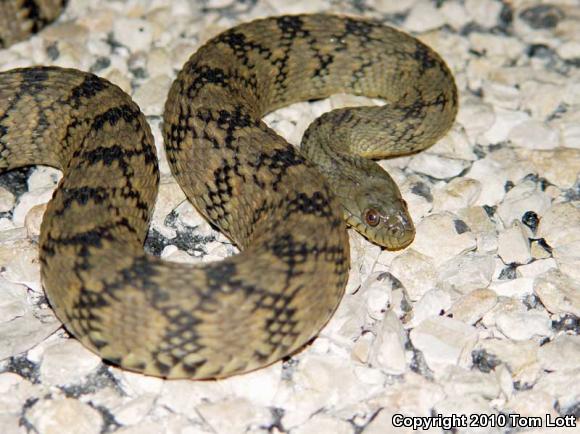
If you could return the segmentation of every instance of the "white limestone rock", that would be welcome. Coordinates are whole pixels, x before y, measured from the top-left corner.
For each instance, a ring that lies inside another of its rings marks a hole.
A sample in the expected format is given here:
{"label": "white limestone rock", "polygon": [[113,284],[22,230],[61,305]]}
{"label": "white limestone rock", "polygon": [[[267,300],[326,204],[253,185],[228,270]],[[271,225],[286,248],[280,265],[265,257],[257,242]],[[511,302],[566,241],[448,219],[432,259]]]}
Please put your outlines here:
{"label": "white limestone rock", "polygon": [[[0,373],[0,415],[5,414],[11,414],[19,416],[23,407],[27,400],[36,398],[44,392],[43,388],[30,382],[19,375],[11,372]],[[2,425],[0,421],[0,428]]]}
{"label": "white limestone rock", "polygon": [[137,397],[125,403],[121,406],[114,409],[113,413],[116,421],[121,424],[127,426],[135,425],[142,421],[153,408],[155,404],[156,396],[146,394]]}
{"label": "white limestone rock", "polygon": [[89,434],[99,434],[103,426],[104,422],[100,413],[89,405],[73,398],[58,398],[54,399],[45,399],[37,402],[33,406],[27,413],[29,421],[38,432],[49,434],[78,433]]}
{"label": "white limestone rock", "polygon": [[551,269],[556,269],[558,265],[555,259],[551,258],[545,259],[539,259],[535,260],[528,264],[517,267],[516,272],[517,277],[533,278],[542,274],[546,272]]}
{"label": "white limestone rock", "polygon": [[525,296],[533,293],[534,279],[529,277],[521,277],[516,279],[504,280],[493,280],[488,289],[492,289],[498,296],[509,297],[513,297],[521,299]]}
{"label": "white limestone rock", "polygon": [[485,373],[478,371],[473,371],[455,366],[450,366],[442,372],[440,379],[448,396],[456,396],[477,395],[489,399],[495,399],[500,395],[501,389],[496,376],[492,373]]}
{"label": "white limestone rock", "polygon": [[466,366],[470,360],[471,351],[477,340],[477,333],[476,329],[460,321],[451,318],[440,316],[435,316],[427,319],[420,324],[411,331],[410,336],[413,345],[422,352],[429,367],[437,372],[449,365],[453,365]]}
{"label": "white limestone rock", "polygon": [[495,121],[491,127],[485,132],[484,136],[491,144],[502,142],[507,140],[509,136],[509,132],[516,126],[522,123],[530,118],[528,114],[521,112],[498,107],[494,107],[495,115],[496,113]]}
{"label": "white limestone rock", "polygon": [[530,180],[519,183],[507,192],[504,199],[497,209],[497,213],[506,227],[510,226],[514,220],[520,220],[527,211],[535,211],[539,216],[543,216],[546,211],[550,208],[551,202],[550,198],[545,192],[541,191],[538,185]]}
{"label": "white limestone rock", "polygon": [[0,186],[0,212],[5,212],[10,211],[13,207],[15,203],[15,198],[14,196],[10,191],[5,188]]}
{"label": "white limestone rock", "polygon": [[382,393],[373,398],[369,403],[370,404],[379,408],[396,409],[398,413],[420,416],[428,416],[432,415],[432,410],[435,404],[443,400],[446,396],[442,386],[412,371],[408,371],[404,376],[401,382],[397,382],[391,385],[387,388],[383,388]]}
{"label": "white limestone rock", "polygon": [[195,413],[199,405],[205,402],[211,403],[228,399],[232,395],[228,390],[223,388],[220,382],[214,381],[194,382],[187,380],[164,381],[159,379],[159,387],[155,386],[151,393],[158,395],[158,403],[170,409],[170,411],[187,416]]}
{"label": "white limestone rock", "polygon": [[172,80],[168,75],[157,75],[144,82],[135,92],[132,96],[135,101],[140,107],[144,114],[148,116],[161,116],[163,113],[165,102]]}
{"label": "white limestone rock", "polygon": [[301,434],[310,434],[315,432],[322,434],[350,434],[352,431],[352,425],[347,422],[334,417],[332,416],[321,413],[315,415],[304,423],[292,430],[292,433]]}
{"label": "white limestone rock", "polygon": [[550,269],[547,272],[536,277],[533,284],[534,293],[538,296],[548,311],[552,313],[569,313],[580,317],[580,282],[567,276],[557,269]]}
{"label": "white limestone rock", "polygon": [[44,383],[54,385],[68,385],[80,382],[88,375],[94,372],[101,364],[101,358],[83,346],[80,342],[75,339],[69,339],[67,340],[61,340],[47,347],[42,355],[42,360],[40,368],[40,373],[41,379]]}
{"label": "white limestone rock", "polygon": [[580,367],[577,366],[572,369],[560,370],[542,375],[537,382],[534,388],[537,392],[544,392],[558,400],[560,408],[567,409],[576,404],[580,395]]}
{"label": "white limestone rock", "polygon": [[545,312],[537,311],[515,312],[504,312],[497,313],[495,321],[497,327],[504,335],[513,340],[525,341],[537,337],[542,337],[551,336],[553,332],[551,328],[551,321],[549,317]]}
{"label": "white limestone rock", "polygon": [[574,335],[563,334],[556,337],[551,341],[540,347],[538,351],[538,357],[541,367],[548,371],[559,371],[572,370],[577,367],[580,359],[580,336]]}
{"label": "white limestone rock", "polygon": [[43,203],[39,205],[33,206],[27,213],[24,221],[24,225],[26,229],[27,234],[29,238],[36,239],[40,236],[40,230],[45,211],[47,205]]}
{"label": "white limestone rock", "polygon": [[452,302],[452,296],[451,291],[435,288],[428,291],[414,304],[413,309],[409,314],[410,319],[404,323],[406,328],[412,328],[417,326],[425,320],[431,317],[439,315],[450,307]]}
{"label": "white limestone rock", "polygon": [[473,325],[478,321],[490,310],[497,304],[497,297],[494,291],[487,289],[476,289],[464,295],[453,303],[447,313],[451,317],[464,323]]}
{"label": "white limestone rock", "polygon": [[8,322],[0,322],[0,360],[17,355],[33,347],[55,332],[61,325],[50,308],[46,307],[41,309],[34,309],[27,308],[25,312],[21,315]]}
{"label": "white limestone rock", "polygon": [[13,283],[0,276],[0,323],[11,321],[16,318],[21,317],[27,313],[30,309],[28,298],[27,290],[26,286]]}
{"label": "white limestone rock", "polygon": [[467,294],[476,289],[487,287],[491,281],[493,276],[494,266],[493,256],[470,252],[459,255],[441,264],[438,275],[438,286],[442,288],[448,288],[463,294]]}
{"label": "white limestone rock", "polygon": [[465,131],[471,143],[475,142],[477,140],[488,131],[495,121],[495,114],[493,106],[491,104],[483,102],[479,99],[471,98],[467,98],[461,102],[461,107],[462,107],[457,116],[457,120],[465,129]]}
{"label": "white limestone rock", "polygon": [[232,432],[243,432],[255,425],[257,425],[262,421],[268,421],[270,413],[268,409],[253,406],[250,402],[244,399],[232,398],[221,401],[202,403],[197,406],[196,410],[217,434],[228,434]]}
{"label": "white limestone rock", "polygon": [[514,146],[530,149],[550,150],[556,148],[559,144],[559,134],[556,130],[547,126],[543,123],[534,120],[530,120],[515,126],[509,133],[508,138]]}
{"label": "white limestone rock", "polygon": [[411,300],[417,300],[430,289],[434,287],[437,276],[436,270],[431,257],[417,252],[413,247],[408,249],[398,256],[392,261],[391,272],[401,283],[404,287],[408,295]]}
{"label": "white limestone rock", "polygon": [[539,347],[538,343],[531,341],[512,341],[501,339],[486,339],[479,342],[474,350],[479,351],[483,350],[489,355],[493,355],[497,359],[498,363],[505,363],[512,375],[515,381],[518,381],[524,384],[531,384],[536,381],[541,371],[541,367],[538,360],[538,351]]}
{"label": "white limestone rock", "polygon": [[[42,292],[42,287],[40,279],[40,269],[38,259],[38,246],[26,237],[26,231],[23,227],[11,230],[5,231],[0,234],[0,262],[3,268],[3,276],[9,281],[26,285],[34,291],[38,293]],[[18,252],[17,256],[13,252]]]}
{"label": "white limestone rock", "polygon": [[544,177],[550,182],[563,189],[573,188],[578,177],[580,164],[580,152],[576,149],[571,149],[559,147],[552,150],[539,150],[523,148],[519,148],[515,149],[518,159],[525,161],[531,166],[532,171]]}
{"label": "white limestone rock", "polygon": [[500,232],[498,238],[498,253],[505,264],[526,264],[530,262],[532,258],[529,238],[529,233],[520,221],[516,220],[510,227]]}
{"label": "white limestone rock", "polygon": [[458,212],[464,208],[469,207],[475,203],[482,189],[481,183],[476,180],[468,178],[455,178],[446,184],[442,183],[438,184],[433,190],[434,195],[433,202],[433,211],[438,212],[445,211]]}
{"label": "white limestone rock", "polygon": [[553,255],[557,262],[561,271],[567,274],[574,279],[580,280],[580,209],[571,203],[560,203],[553,206],[543,215],[538,228],[538,236],[543,237],[548,244],[553,250]]}
{"label": "white limestone rock", "polygon": [[504,406],[516,414],[526,417],[550,414],[553,418],[559,415],[554,409],[555,399],[552,395],[544,392],[540,392],[533,390],[525,390],[516,392],[512,398]]}
{"label": "white limestone rock", "polygon": [[387,374],[396,375],[403,374],[406,370],[406,363],[405,344],[407,337],[404,328],[396,314],[392,310],[388,310],[385,315],[380,327],[377,331],[377,335],[373,343],[369,358],[371,365],[377,367]]}
{"label": "white limestone rock", "polygon": [[482,2],[475,0],[467,0],[465,3],[465,8],[468,13],[469,17],[482,26],[486,28],[490,28],[496,25],[502,8],[501,2],[496,1]]}
{"label": "white limestone rock", "polygon": [[148,51],[153,41],[153,31],[152,24],[145,20],[137,18],[128,18],[122,17],[115,20],[113,28],[115,39],[124,46],[128,47],[131,52]]}
{"label": "white limestone rock", "polygon": [[461,159],[445,157],[429,152],[421,152],[412,158],[408,166],[410,170],[430,176],[436,179],[448,179],[457,176],[465,170],[469,166],[469,162]]}
{"label": "white limestone rock", "polygon": [[36,189],[23,194],[19,199],[13,211],[13,221],[16,226],[24,226],[26,216],[34,206],[46,204],[52,197],[53,191],[52,187],[51,188]]}
{"label": "white limestone rock", "polygon": [[397,414],[402,414],[398,411],[392,410],[385,408],[381,408],[377,414],[364,429],[365,434],[410,434],[416,432],[410,427],[393,426],[393,417]]}
{"label": "white limestone rock", "polygon": [[437,214],[432,214],[422,220],[417,226],[417,233],[416,238],[413,244],[413,249],[422,254],[431,258],[434,263],[438,266],[446,261],[459,255],[475,249],[476,245],[476,239],[474,234],[470,230],[464,231],[463,226],[459,224],[459,218],[453,214],[448,212],[444,212]]}
{"label": "white limestone rock", "polygon": [[445,19],[438,9],[433,6],[432,4],[423,2],[417,2],[411,10],[405,22],[405,28],[410,31],[419,32],[423,32],[441,27],[445,23]]}

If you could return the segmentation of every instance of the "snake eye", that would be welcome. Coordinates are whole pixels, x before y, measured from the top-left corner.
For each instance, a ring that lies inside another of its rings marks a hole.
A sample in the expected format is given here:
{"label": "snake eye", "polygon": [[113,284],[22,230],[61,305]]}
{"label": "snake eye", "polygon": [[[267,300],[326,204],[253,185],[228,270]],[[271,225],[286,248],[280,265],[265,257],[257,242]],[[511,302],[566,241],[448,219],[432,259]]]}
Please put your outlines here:
{"label": "snake eye", "polygon": [[364,216],[365,221],[368,225],[372,227],[377,226],[380,221],[380,217],[379,213],[376,209],[372,208],[366,210]]}

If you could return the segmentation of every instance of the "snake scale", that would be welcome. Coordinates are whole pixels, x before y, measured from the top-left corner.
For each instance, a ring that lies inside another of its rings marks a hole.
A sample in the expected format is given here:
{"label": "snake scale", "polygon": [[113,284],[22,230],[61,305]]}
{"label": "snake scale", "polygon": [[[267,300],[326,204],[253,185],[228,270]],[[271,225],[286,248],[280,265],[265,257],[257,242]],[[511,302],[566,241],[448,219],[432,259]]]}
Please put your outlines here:
{"label": "snake scale", "polygon": [[[343,294],[349,271],[349,245],[343,218],[377,244],[396,250],[410,244],[415,232],[405,204],[393,180],[372,159],[412,153],[430,146],[451,127],[457,110],[457,93],[452,74],[437,54],[415,38],[374,21],[344,16],[318,14],[272,17],[243,24],[226,31],[207,42],[188,60],[172,85],[165,107],[163,134],[171,170],[193,205],[241,249],[241,253],[220,262],[196,265],[165,262],[144,252],[143,245],[157,192],[158,174],[156,153],[150,129],[137,105],[115,85],[90,73],[54,67],[36,67],[0,72],[0,170],[45,163],[65,172],[45,212],[39,243],[42,281],[52,308],[71,334],[103,358],[126,369],[167,378],[218,378],[257,369],[295,352],[316,335],[333,314]],[[265,114],[293,102],[323,98],[340,91],[385,99],[386,106],[337,109],[320,117],[307,129],[300,152],[266,126],[261,119]],[[19,24],[26,32],[38,29],[52,19],[37,6],[44,3],[56,11],[63,1],[1,1],[0,7],[1,42],[7,46],[23,36],[10,33],[18,20],[37,19],[35,24]],[[38,8],[15,18],[7,15],[32,4]]]}

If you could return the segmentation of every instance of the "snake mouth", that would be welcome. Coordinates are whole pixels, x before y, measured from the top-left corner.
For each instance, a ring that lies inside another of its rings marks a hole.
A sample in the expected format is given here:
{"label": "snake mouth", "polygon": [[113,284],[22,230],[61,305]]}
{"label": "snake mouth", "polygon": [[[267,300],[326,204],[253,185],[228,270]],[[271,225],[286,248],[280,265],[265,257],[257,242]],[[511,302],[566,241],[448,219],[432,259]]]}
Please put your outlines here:
{"label": "snake mouth", "polygon": [[384,232],[385,246],[390,250],[399,250],[408,246],[413,240],[415,236],[415,230],[414,225],[409,215],[405,211],[400,211],[395,214],[384,217],[382,220],[383,225],[385,229]]}

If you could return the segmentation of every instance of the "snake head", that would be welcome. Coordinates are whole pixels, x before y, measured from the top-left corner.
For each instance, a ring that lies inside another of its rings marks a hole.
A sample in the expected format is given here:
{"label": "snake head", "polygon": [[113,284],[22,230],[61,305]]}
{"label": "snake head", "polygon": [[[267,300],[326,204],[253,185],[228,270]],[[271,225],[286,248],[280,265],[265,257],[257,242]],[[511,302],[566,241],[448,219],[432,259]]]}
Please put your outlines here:
{"label": "snake head", "polygon": [[349,206],[345,208],[346,220],[352,226],[371,241],[390,250],[398,250],[406,247],[413,241],[415,234],[415,228],[406,203],[402,197],[395,183],[389,178],[387,183],[384,176],[380,183],[368,182],[364,188],[359,188],[349,202]]}
{"label": "snake head", "polygon": [[403,199],[400,199],[395,202],[385,205],[372,204],[363,210],[359,219],[366,229],[363,233],[365,235],[376,243],[390,250],[396,250],[401,249],[409,245],[414,238],[415,232],[414,226],[411,218],[408,212],[407,205]]}

